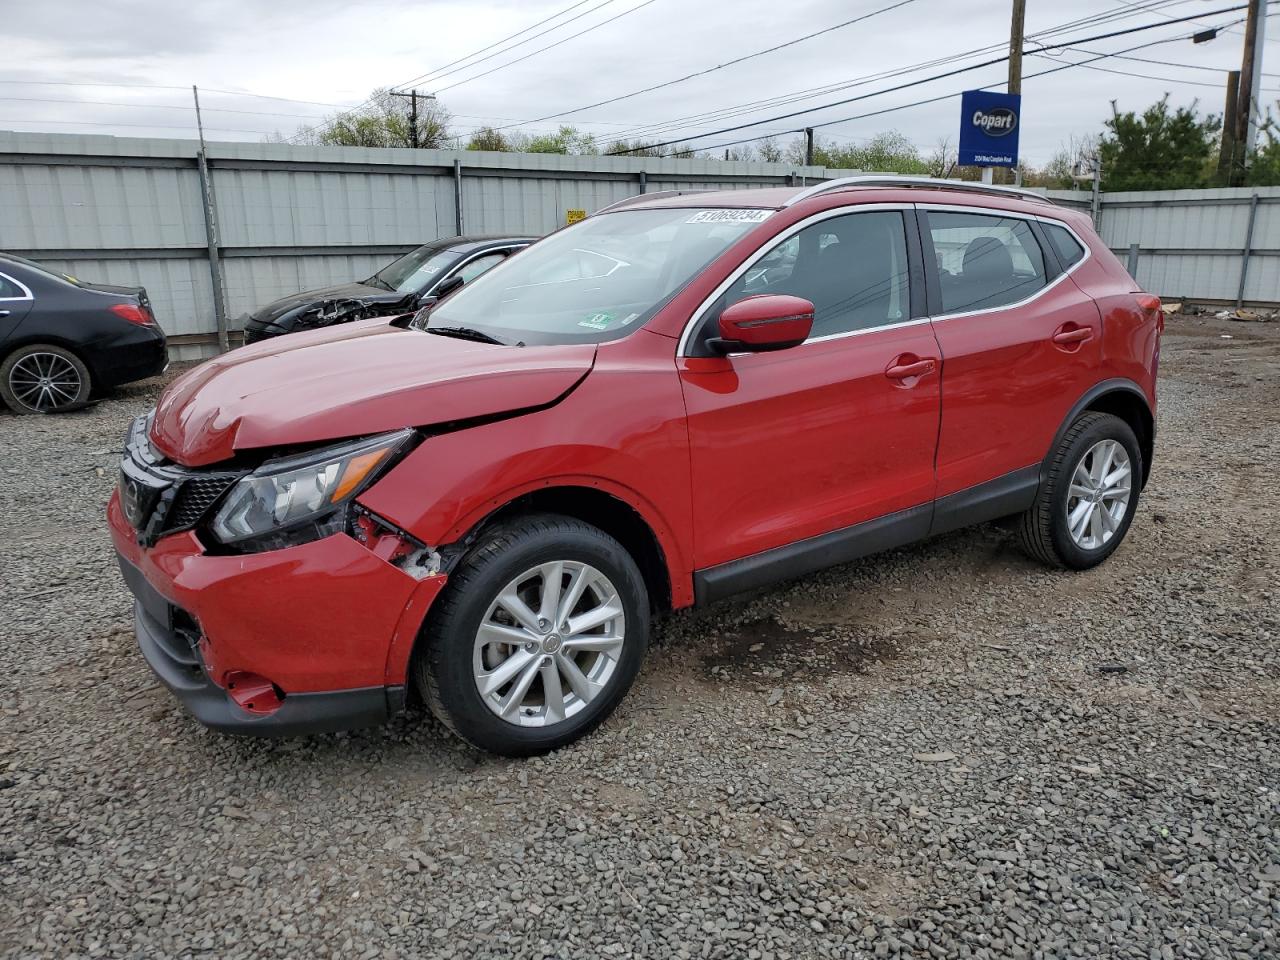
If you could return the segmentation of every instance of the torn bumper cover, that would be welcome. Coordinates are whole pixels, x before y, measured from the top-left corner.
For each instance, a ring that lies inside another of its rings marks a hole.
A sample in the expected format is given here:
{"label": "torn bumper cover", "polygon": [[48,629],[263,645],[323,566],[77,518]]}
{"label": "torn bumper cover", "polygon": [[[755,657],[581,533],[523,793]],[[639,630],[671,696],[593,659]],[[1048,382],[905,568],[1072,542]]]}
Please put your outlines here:
{"label": "torn bumper cover", "polygon": [[344,533],[292,547],[250,555],[209,555],[193,532],[175,533],[148,548],[139,545],[115,494],[107,513],[123,576],[135,599],[135,625],[139,647],[156,675],[200,722],[219,731],[262,736],[280,736],[347,729],[380,723],[403,708],[410,655],[424,616],[447,579],[431,566],[435,554],[392,547],[394,538],[376,530],[365,544]]}

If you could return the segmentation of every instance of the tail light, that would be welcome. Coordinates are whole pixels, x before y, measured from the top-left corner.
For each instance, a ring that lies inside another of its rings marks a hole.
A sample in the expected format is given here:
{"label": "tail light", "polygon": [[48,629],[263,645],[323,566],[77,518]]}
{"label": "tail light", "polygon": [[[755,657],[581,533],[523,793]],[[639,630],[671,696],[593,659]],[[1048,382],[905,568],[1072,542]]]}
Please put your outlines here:
{"label": "tail light", "polygon": [[1154,315],[1157,320],[1158,330],[1163,331],[1164,325],[1164,313],[1161,300],[1158,296],[1147,293],[1138,293],[1135,298],[1140,309],[1149,315]]}
{"label": "tail light", "polygon": [[111,305],[109,309],[115,314],[132,323],[142,326],[155,326],[155,319],[149,310],[145,307],[137,304],[127,303]]}

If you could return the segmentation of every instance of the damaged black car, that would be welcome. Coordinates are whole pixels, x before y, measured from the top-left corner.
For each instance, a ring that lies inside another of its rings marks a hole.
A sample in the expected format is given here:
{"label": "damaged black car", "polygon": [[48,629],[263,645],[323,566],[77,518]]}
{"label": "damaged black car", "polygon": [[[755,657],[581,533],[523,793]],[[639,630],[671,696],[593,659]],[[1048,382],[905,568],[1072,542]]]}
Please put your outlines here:
{"label": "damaged black car", "polygon": [[304,292],[282,298],[240,318],[245,342],[252,343],[292,332],[328,327],[335,324],[417,310],[447,295],[530,244],[536,238],[520,237],[469,236],[444,238],[421,246],[400,257],[367,279]]}

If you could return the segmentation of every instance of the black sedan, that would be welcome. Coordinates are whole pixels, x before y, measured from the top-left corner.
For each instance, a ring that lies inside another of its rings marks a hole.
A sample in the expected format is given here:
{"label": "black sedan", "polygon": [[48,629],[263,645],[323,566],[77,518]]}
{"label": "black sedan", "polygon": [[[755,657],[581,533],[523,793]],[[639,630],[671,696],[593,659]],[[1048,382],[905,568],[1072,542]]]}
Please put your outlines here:
{"label": "black sedan", "polygon": [[0,252],[0,398],[16,413],[45,413],[78,408],[110,388],[160,373],[168,364],[166,339],[155,320],[145,288],[89,283],[17,256]]}
{"label": "black sedan", "polygon": [[282,298],[240,318],[247,344],[288,333],[373,317],[416,310],[444,296],[498,264],[533,241],[526,237],[473,237],[444,238],[421,246],[394,261],[367,279],[304,292]]}

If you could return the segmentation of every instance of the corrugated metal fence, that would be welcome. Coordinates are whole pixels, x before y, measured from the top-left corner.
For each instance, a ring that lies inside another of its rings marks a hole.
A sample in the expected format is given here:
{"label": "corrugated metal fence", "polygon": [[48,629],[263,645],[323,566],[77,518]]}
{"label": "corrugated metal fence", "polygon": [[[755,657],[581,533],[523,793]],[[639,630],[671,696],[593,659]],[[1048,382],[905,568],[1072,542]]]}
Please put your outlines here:
{"label": "corrugated metal fence", "polygon": [[[568,209],[592,210],[640,192],[685,188],[739,188],[811,182],[848,172],[793,165],[665,159],[211,143],[208,157],[216,207],[217,236],[225,283],[226,311],[234,330],[241,314],[288,293],[368,276],[399,254],[429,240],[461,233],[542,235],[564,224]],[[174,340],[176,357],[212,351],[216,326],[196,142],[52,134],[0,133],[0,249],[34,259],[86,280],[147,286],[162,325]]]}
{"label": "corrugated metal fence", "polygon": [[[466,233],[543,234],[563,224],[569,209],[593,210],[639,192],[683,188],[733,188],[813,182],[854,172],[777,164],[690,160],[217,143],[208,147],[227,312],[233,330],[241,314],[287,293],[367,276],[399,254],[437,237]],[[0,132],[0,247],[89,280],[146,286],[179,358],[210,352],[216,344],[208,233],[194,141]],[[1101,207],[1101,235],[1124,258],[1131,257],[1142,285],[1169,298],[1235,303],[1242,264],[1248,263],[1244,302],[1280,302],[1280,188],[1104,195]],[[1059,202],[1088,208],[1088,193],[1054,193]]]}

